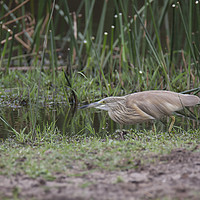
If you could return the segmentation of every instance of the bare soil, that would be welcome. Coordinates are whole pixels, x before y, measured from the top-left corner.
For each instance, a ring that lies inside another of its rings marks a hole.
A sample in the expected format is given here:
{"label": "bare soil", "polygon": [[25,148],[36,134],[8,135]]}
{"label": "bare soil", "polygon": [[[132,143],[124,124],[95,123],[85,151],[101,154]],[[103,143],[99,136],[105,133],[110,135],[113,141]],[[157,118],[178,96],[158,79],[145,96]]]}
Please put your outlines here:
{"label": "bare soil", "polygon": [[155,199],[188,199],[192,200],[196,199],[200,199],[200,152],[195,152],[182,149],[176,149],[169,154],[160,156],[156,155],[152,155],[152,162],[147,162],[147,164],[141,164],[140,160],[136,160],[133,162],[137,163],[137,168],[123,171],[110,171],[94,169],[88,163],[88,170],[80,171],[75,168],[69,172],[69,174],[80,174],[76,176],[68,175],[68,172],[65,174],[55,174],[56,179],[52,181],[48,181],[42,178],[33,179],[25,175],[19,175],[8,177],[4,176],[0,176],[0,199],[4,198],[11,199],[15,198],[22,199],[65,200],[63,199],[78,200],[95,199],[100,200],[114,200]]}

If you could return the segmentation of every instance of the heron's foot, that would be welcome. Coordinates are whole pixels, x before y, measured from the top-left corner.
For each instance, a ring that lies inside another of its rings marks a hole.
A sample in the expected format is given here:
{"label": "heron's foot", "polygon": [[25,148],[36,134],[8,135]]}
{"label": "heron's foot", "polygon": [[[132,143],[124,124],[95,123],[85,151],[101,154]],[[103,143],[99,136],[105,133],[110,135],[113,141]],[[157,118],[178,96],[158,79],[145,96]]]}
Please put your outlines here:
{"label": "heron's foot", "polygon": [[128,131],[124,130],[121,130],[120,134],[121,140],[125,140],[125,137],[123,136],[127,135]]}
{"label": "heron's foot", "polygon": [[120,139],[118,140],[125,140],[125,136],[127,135],[129,131],[128,130],[124,130],[121,129],[116,131],[117,132],[119,137],[116,137]]}

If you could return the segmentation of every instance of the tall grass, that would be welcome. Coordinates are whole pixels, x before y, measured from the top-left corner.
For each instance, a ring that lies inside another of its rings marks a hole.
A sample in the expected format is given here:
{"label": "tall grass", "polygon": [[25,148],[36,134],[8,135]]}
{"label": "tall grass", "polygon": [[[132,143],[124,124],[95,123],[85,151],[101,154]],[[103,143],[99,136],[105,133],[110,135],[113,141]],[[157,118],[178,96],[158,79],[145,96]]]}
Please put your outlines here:
{"label": "tall grass", "polygon": [[[76,66],[72,72],[82,71],[88,77],[93,77],[100,76],[101,83],[105,86],[106,91],[110,89],[103,77],[105,77],[113,87],[116,87],[116,75],[120,79],[126,76],[127,80],[119,80],[123,89],[123,85],[129,80],[127,86],[135,85],[135,90],[163,88],[178,90],[180,89],[171,84],[171,80],[184,71],[192,72],[196,80],[195,82],[199,82],[199,56],[198,37],[199,18],[198,14],[199,8],[199,1],[182,1],[178,3],[168,0],[164,2],[152,1],[130,1],[114,0],[109,3],[106,1],[102,1],[99,9],[96,7],[98,3],[95,1],[81,1],[74,10],[70,10],[71,4],[67,1],[57,1],[55,7],[52,9],[52,1],[38,2],[40,9],[36,9],[34,4],[31,0],[20,6],[15,12],[16,4],[9,4],[5,1],[2,2],[1,14],[0,18],[2,22],[1,31],[1,42],[6,49],[3,49],[1,65],[6,63],[7,67],[17,66],[21,63],[24,66],[32,64],[37,67],[38,60],[42,59],[40,51],[45,49],[45,59],[51,61],[53,75],[51,79],[55,81],[55,69],[57,65],[57,60],[56,49],[60,50],[60,54],[64,53],[63,58],[65,65],[68,57],[70,58],[71,64]],[[142,83],[138,80],[137,82],[133,81],[141,76],[141,71],[146,80],[151,81],[151,77],[156,76],[157,80],[162,80],[162,86]],[[34,25],[30,27],[33,32],[31,36],[27,31],[26,27],[27,25],[26,11],[31,12],[31,22]],[[187,87],[191,88],[190,74],[181,78],[182,82],[187,83]],[[17,57],[22,54],[25,41],[28,46],[25,52],[25,58],[22,62],[17,62],[22,57]],[[107,16],[110,9],[114,10],[112,18],[107,25]],[[42,45],[46,32],[48,37],[47,42],[47,49]],[[12,31],[11,36],[8,41],[8,32],[9,24]],[[49,18],[51,22],[51,31],[47,33]],[[15,36],[15,32],[19,34],[22,30],[20,41]],[[51,20],[49,15],[54,8],[54,18]],[[29,58],[32,62],[27,63],[26,54],[29,54]],[[30,5],[30,10],[27,9],[26,5]],[[67,47],[71,51],[64,51]],[[108,75],[115,73],[112,77]],[[109,35],[104,35],[106,31]],[[13,25],[17,26],[14,30]],[[106,30],[105,27],[111,27]],[[21,41],[25,38],[24,43]],[[62,45],[63,49],[59,49]]]}
{"label": "tall grass", "polygon": [[[180,92],[194,88],[199,88],[199,80],[200,76],[199,67],[200,52],[199,43],[200,18],[199,13],[199,1],[193,0],[189,1],[185,0],[178,2],[169,0],[163,1],[146,0],[142,1],[136,0],[118,0],[108,1],[80,0],[76,5],[73,1],[61,0],[53,1],[49,0],[37,2],[33,0],[10,2],[3,0],[0,7],[0,27],[1,57],[0,62],[2,93],[5,88],[17,88],[19,98],[28,100],[30,106],[34,104],[46,104],[66,101],[67,106],[74,103],[72,94],[76,96],[79,102],[91,101],[112,95],[122,95],[138,91],[154,89],[166,89]],[[32,123],[33,130],[36,130],[37,116],[37,108],[31,115],[35,117]],[[64,76],[62,69],[66,72]]]}

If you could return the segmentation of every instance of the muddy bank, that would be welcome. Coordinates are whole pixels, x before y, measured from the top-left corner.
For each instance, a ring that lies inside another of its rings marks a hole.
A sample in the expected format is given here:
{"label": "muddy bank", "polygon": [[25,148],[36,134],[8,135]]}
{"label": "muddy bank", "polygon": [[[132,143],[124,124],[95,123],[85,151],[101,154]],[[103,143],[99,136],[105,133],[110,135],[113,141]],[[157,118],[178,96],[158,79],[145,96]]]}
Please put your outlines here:
{"label": "muddy bank", "polygon": [[200,199],[200,152],[194,152],[183,149],[177,149],[166,155],[158,156],[156,155],[152,156],[152,161],[142,165],[139,160],[133,161],[138,163],[137,168],[124,171],[115,171],[109,172],[95,169],[88,164],[88,170],[82,171],[76,170],[75,167],[64,174],[55,174],[55,180],[49,181],[42,178],[33,179],[25,175],[19,175],[8,177],[0,175],[0,196],[1,198],[5,197],[10,198],[16,197],[22,199],[60,199],[100,199],[132,199],[155,199],[159,198],[176,199]]}

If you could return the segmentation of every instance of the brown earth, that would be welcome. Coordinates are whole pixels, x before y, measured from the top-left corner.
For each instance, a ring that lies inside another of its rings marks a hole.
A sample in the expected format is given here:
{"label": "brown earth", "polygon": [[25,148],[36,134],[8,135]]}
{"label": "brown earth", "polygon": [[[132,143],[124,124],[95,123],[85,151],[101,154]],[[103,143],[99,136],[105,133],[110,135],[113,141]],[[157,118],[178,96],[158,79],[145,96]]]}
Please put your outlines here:
{"label": "brown earth", "polygon": [[84,171],[85,172],[73,169],[69,174],[80,174],[76,176],[69,176],[67,174],[55,174],[56,179],[52,181],[48,181],[41,178],[33,179],[24,175],[11,176],[11,177],[0,176],[0,198],[13,199],[27,199],[62,200],[66,199],[75,200],[86,200],[93,199],[112,200],[157,199],[188,199],[192,200],[196,199],[200,199],[200,152],[195,152],[182,149],[175,149],[169,155],[156,156],[152,156],[152,162],[143,165],[139,160],[134,161],[137,165],[136,169],[132,169],[124,171],[112,171],[90,170],[90,166],[88,163],[88,170]]}

